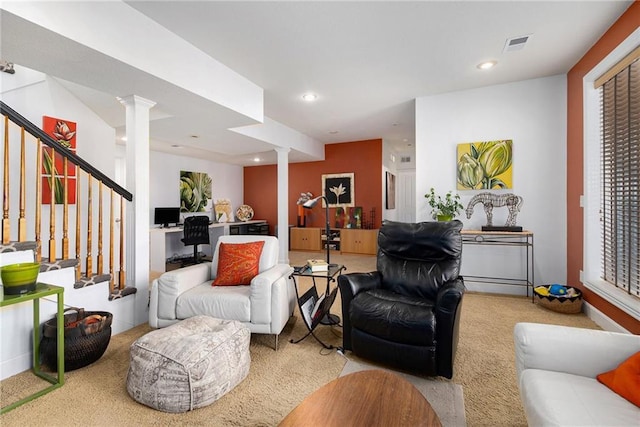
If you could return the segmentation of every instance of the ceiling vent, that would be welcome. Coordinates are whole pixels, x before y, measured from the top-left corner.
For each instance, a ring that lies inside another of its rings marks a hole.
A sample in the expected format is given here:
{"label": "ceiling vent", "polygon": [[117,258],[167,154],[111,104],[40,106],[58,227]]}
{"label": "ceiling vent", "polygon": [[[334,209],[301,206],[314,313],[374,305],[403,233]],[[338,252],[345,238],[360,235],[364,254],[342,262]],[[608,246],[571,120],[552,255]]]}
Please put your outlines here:
{"label": "ceiling vent", "polygon": [[505,53],[511,52],[523,49],[529,40],[532,35],[522,35],[524,36],[519,36],[507,39],[503,51]]}
{"label": "ceiling vent", "polygon": [[411,163],[411,156],[401,156],[400,162],[403,163]]}

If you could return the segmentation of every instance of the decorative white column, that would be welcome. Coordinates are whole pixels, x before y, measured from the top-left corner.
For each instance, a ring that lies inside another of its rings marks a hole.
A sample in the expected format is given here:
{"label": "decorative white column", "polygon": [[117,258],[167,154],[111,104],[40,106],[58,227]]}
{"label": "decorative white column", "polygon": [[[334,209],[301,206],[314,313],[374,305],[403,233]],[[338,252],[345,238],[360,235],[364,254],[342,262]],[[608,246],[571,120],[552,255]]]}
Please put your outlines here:
{"label": "decorative white column", "polygon": [[289,176],[288,171],[288,154],[291,148],[280,147],[275,149],[277,153],[277,228],[277,232],[279,243],[279,262],[289,264],[288,251],[289,253],[289,240],[288,187]]}
{"label": "decorative white column", "polygon": [[119,99],[126,109],[126,188],[133,193],[133,202],[127,204],[126,217],[126,259],[127,285],[137,287],[134,316],[133,323],[137,325],[148,321],[149,270],[150,266],[149,250],[150,208],[149,196],[150,190],[149,178],[150,174],[149,144],[149,110],[154,106],[155,102],[133,95]]}

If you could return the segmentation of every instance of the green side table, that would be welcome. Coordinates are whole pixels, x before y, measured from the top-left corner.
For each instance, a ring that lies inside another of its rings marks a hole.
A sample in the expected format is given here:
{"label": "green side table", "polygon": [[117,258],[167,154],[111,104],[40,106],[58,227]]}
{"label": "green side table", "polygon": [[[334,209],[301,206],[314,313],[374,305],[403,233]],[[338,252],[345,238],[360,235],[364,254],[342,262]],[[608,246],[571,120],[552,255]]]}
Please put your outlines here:
{"label": "green side table", "polygon": [[[64,298],[63,296],[64,288],[57,286],[41,283],[37,283],[35,291],[20,295],[5,295],[2,301],[0,301],[0,307],[3,307],[33,300],[33,373],[37,376],[51,383],[51,385],[14,403],[1,408],[0,414],[3,414],[21,405],[37,398],[51,391],[60,387],[64,384]],[[40,299],[52,295],[57,295],[57,378],[51,375],[42,371],[40,363]]]}

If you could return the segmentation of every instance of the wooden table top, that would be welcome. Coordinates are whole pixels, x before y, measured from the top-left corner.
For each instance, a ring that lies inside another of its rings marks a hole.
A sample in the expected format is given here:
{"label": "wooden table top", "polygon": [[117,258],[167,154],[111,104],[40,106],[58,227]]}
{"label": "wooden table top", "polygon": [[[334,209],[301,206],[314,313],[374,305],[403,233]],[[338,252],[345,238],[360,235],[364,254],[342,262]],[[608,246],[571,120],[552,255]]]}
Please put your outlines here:
{"label": "wooden table top", "polygon": [[427,400],[410,382],[395,374],[380,370],[367,370],[353,373],[336,379],[317,390],[306,398],[278,424],[282,427],[293,426],[425,426],[440,427],[441,424],[437,415]]}

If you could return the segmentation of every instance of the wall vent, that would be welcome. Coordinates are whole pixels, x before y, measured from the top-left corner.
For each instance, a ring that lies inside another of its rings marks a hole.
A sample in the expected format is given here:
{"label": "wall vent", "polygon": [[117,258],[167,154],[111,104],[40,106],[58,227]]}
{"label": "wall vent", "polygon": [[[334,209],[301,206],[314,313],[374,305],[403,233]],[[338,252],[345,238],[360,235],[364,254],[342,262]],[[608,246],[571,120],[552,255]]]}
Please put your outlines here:
{"label": "wall vent", "polygon": [[411,163],[411,156],[401,156],[400,163]]}
{"label": "wall vent", "polygon": [[514,37],[507,39],[504,47],[503,52],[504,53],[515,51],[523,49],[531,37],[531,35],[525,35],[521,36]]}

